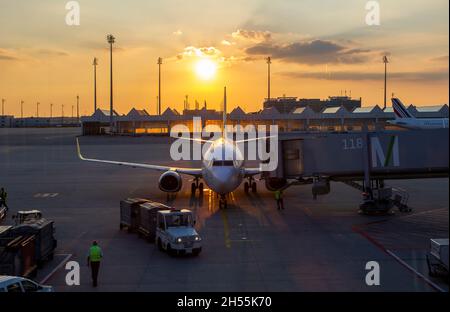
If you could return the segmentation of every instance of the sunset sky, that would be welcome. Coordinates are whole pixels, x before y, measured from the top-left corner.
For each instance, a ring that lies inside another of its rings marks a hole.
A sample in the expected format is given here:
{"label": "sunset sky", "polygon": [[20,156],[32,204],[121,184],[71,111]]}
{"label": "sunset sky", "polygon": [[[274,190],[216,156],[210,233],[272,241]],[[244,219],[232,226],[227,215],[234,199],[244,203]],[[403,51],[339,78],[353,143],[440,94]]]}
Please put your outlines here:
{"label": "sunset sky", "polygon": [[[6,99],[5,113],[20,116],[20,99],[25,101],[24,116],[36,115],[36,102],[40,102],[40,116],[49,115],[50,103],[54,104],[54,115],[60,115],[62,103],[67,116],[79,93],[82,114],[91,114],[93,109],[93,75],[92,58],[98,57],[98,103],[101,108],[109,108],[109,59],[106,35],[111,32],[116,38],[114,57],[114,89],[116,110],[123,115],[133,107],[144,108],[154,115],[157,92],[157,57],[163,57],[162,106],[182,110],[184,97],[188,93],[192,108],[196,98],[201,104],[206,100],[210,108],[220,108],[223,86],[227,85],[230,110],[239,104],[246,112],[259,110],[267,93],[267,82],[265,57],[272,56],[272,96],[294,96],[304,98],[325,98],[345,90],[354,97],[362,97],[364,107],[383,103],[383,54],[389,54],[389,71],[388,94],[393,92],[405,102],[420,105],[448,104],[449,0],[409,0],[381,1],[381,26],[368,26],[365,22],[366,0],[280,0],[231,0],[227,1],[203,0],[126,1],[114,0],[79,0],[81,11],[79,26],[66,26],[66,0],[0,0],[0,97]],[[213,72],[205,76],[195,69],[201,59],[210,61],[217,69],[206,67]]]}

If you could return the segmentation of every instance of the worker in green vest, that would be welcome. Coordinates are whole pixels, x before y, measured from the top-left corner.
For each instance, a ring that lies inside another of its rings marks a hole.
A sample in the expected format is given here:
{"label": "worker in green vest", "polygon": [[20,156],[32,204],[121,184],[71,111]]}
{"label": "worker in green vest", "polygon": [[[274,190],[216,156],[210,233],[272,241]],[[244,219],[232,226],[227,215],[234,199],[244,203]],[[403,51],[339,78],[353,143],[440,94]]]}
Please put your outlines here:
{"label": "worker in green vest", "polygon": [[282,199],[283,193],[281,189],[275,191],[275,198],[277,202],[277,209],[280,210],[284,210],[283,197]]}
{"label": "worker in green vest", "polygon": [[93,286],[97,288],[97,281],[101,258],[102,260],[103,254],[101,249],[98,245],[97,241],[94,241],[91,246],[89,251],[88,260],[88,268],[90,265],[92,276]]}
{"label": "worker in green vest", "polygon": [[4,189],[3,186],[0,190],[0,206],[2,206],[2,205],[6,207],[7,208],[8,208],[7,201],[7,193]]}

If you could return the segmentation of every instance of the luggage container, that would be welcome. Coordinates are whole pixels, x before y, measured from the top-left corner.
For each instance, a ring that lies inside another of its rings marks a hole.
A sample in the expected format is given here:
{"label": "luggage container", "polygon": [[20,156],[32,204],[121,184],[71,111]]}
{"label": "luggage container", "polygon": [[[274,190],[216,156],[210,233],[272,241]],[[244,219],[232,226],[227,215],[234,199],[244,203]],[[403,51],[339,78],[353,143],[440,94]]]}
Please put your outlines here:
{"label": "luggage container", "polygon": [[0,204],[0,221],[1,221],[6,218],[6,214],[8,209],[7,208],[7,207],[2,204]]}
{"label": "luggage container", "polygon": [[121,231],[125,226],[128,230],[128,232],[137,232],[139,225],[140,214],[140,210],[139,205],[149,201],[150,200],[138,198],[128,198],[120,201],[120,227]]}
{"label": "luggage container", "polygon": [[156,234],[157,212],[161,210],[172,210],[172,208],[163,204],[151,201],[147,201],[139,206],[140,210],[140,214],[138,232],[139,236],[143,236],[150,242],[155,242]]}
{"label": "luggage container", "polygon": [[36,243],[35,258],[37,264],[40,268],[44,263],[44,262],[52,260],[54,255],[54,250],[56,249],[57,243],[56,239],[54,237],[55,228],[54,227],[54,222],[43,218],[37,220],[32,223],[23,223],[15,226],[11,231],[13,236],[17,236],[34,235],[36,239]]}
{"label": "luggage container", "polygon": [[14,275],[28,277],[32,277],[36,276],[37,270],[37,265],[35,257],[35,235],[29,236],[20,236],[13,238],[0,238],[0,275]]}

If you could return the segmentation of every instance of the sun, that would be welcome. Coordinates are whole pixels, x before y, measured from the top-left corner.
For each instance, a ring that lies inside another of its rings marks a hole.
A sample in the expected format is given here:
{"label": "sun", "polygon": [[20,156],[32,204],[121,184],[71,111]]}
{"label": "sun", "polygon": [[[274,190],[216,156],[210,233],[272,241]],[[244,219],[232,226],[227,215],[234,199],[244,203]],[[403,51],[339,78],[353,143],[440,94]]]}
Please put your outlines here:
{"label": "sun", "polygon": [[209,59],[202,59],[197,62],[195,66],[195,70],[198,77],[204,80],[208,80],[213,79],[215,75],[217,70],[217,64],[213,61]]}

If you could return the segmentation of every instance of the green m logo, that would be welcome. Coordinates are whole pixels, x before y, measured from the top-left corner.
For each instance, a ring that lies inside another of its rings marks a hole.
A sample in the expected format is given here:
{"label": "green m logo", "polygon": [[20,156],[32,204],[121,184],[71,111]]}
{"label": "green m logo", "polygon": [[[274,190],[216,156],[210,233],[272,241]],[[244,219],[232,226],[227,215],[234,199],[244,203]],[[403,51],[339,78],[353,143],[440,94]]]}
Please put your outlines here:
{"label": "green m logo", "polygon": [[387,149],[386,154],[384,152],[378,137],[370,137],[371,143],[372,167],[387,167],[392,166],[396,167],[400,166],[398,136],[391,136]]}

